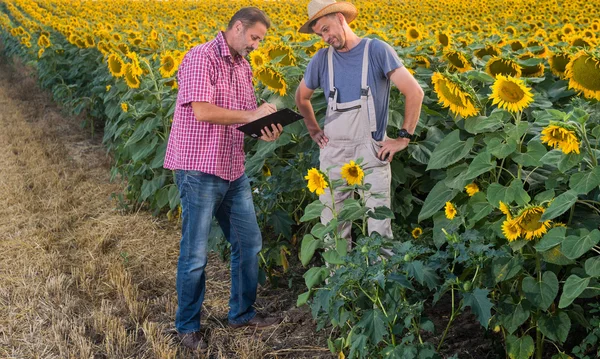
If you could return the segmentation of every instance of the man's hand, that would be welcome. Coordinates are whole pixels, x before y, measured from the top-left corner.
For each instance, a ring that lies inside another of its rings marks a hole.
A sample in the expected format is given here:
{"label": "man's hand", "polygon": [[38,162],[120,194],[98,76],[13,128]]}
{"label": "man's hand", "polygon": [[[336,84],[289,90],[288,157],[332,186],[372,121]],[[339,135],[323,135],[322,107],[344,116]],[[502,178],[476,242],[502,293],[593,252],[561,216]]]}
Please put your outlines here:
{"label": "man's hand", "polygon": [[405,149],[408,145],[410,140],[406,138],[399,138],[395,139],[391,139],[385,140],[381,142],[382,146],[379,151],[377,156],[380,160],[385,161],[391,162],[395,153],[399,152]]}
{"label": "man's hand", "polygon": [[317,130],[319,131],[312,131],[311,130],[310,135],[314,142],[318,144],[321,150],[322,149],[327,145],[327,144],[329,140],[327,136],[325,136],[324,131],[320,129]]}
{"label": "man's hand", "polygon": [[250,116],[248,118],[248,122],[251,122],[256,120],[273,113],[277,111],[277,109],[275,105],[268,103],[264,103],[255,110],[250,112]]}
{"label": "man's hand", "polygon": [[269,126],[263,127],[265,128],[261,130],[262,136],[259,138],[264,141],[269,142],[275,141],[279,137],[283,130],[282,125],[277,123],[277,127],[275,124],[271,124],[271,130],[267,127]]}

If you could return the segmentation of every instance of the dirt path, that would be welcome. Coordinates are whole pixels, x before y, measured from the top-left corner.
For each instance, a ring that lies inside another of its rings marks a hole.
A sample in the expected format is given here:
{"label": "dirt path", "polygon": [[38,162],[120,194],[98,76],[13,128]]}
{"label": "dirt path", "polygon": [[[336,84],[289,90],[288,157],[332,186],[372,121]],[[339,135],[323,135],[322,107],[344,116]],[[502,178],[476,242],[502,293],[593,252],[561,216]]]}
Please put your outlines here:
{"label": "dirt path", "polygon": [[[127,214],[119,212],[110,194],[119,191],[121,184],[109,182],[110,162],[98,139],[91,139],[89,130],[81,129],[78,120],[63,114],[52,102],[48,94],[38,90],[35,80],[22,66],[8,65],[3,57],[0,61],[0,185],[0,263],[0,358],[180,358],[195,357],[192,353],[179,349],[174,336],[173,322],[176,308],[175,275],[179,236],[177,224],[154,218],[146,213]],[[203,324],[210,339],[210,358],[301,358],[330,357],[322,334],[316,335],[307,310],[295,309],[295,298],[289,289],[260,288],[258,308],[280,314],[285,320],[278,329],[261,333],[231,331],[225,328],[229,287],[227,265],[214,256],[209,263],[207,296]]]}

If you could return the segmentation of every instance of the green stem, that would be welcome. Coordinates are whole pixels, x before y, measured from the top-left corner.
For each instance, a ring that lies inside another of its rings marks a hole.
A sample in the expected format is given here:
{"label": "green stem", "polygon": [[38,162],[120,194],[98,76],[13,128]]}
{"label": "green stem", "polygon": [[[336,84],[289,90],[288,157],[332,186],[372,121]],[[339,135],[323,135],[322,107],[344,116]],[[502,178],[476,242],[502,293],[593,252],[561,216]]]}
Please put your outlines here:
{"label": "green stem", "polygon": [[598,165],[598,161],[592,150],[591,145],[587,136],[587,134],[585,128],[585,124],[582,124],[580,128],[582,133],[582,137],[586,146],[588,152],[591,160],[594,166],[597,167]]}
{"label": "green stem", "polygon": [[454,286],[452,286],[451,289],[451,295],[452,309],[451,316],[442,336],[442,337],[438,345],[437,350],[439,352],[447,334],[452,323],[455,318],[456,313],[455,309]]}
{"label": "green stem", "polygon": [[[543,337],[538,325],[537,320],[541,316],[541,312],[538,308],[537,313],[535,320],[536,336],[536,359],[543,359]],[[536,269],[538,280],[538,282],[541,282],[542,278],[541,266],[540,255],[536,253],[535,257],[536,261]]]}

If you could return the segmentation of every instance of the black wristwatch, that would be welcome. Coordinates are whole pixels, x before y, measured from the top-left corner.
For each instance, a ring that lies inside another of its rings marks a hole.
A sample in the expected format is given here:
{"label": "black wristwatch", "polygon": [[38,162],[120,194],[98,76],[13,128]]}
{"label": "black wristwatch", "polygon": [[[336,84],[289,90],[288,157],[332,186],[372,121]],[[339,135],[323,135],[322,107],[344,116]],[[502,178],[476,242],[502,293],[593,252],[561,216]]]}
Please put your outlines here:
{"label": "black wristwatch", "polygon": [[412,140],[414,139],[414,135],[412,135],[405,129],[400,129],[398,132],[397,137],[400,138],[406,138],[410,140]]}

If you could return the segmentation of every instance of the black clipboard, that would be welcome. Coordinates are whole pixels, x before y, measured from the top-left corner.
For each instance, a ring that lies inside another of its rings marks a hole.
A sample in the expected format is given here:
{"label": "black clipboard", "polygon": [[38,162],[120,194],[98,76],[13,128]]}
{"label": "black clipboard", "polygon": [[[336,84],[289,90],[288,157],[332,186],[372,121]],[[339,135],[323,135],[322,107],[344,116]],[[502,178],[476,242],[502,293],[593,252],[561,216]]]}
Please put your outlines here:
{"label": "black clipboard", "polygon": [[249,123],[248,123],[236,128],[239,130],[254,138],[258,138],[262,136],[261,130],[268,126],[270,129],[272,124],[281,124],[283,127],[303,118],[303,116],[296,112],[288,108],[284,108],[274,113],[268,115]]}

